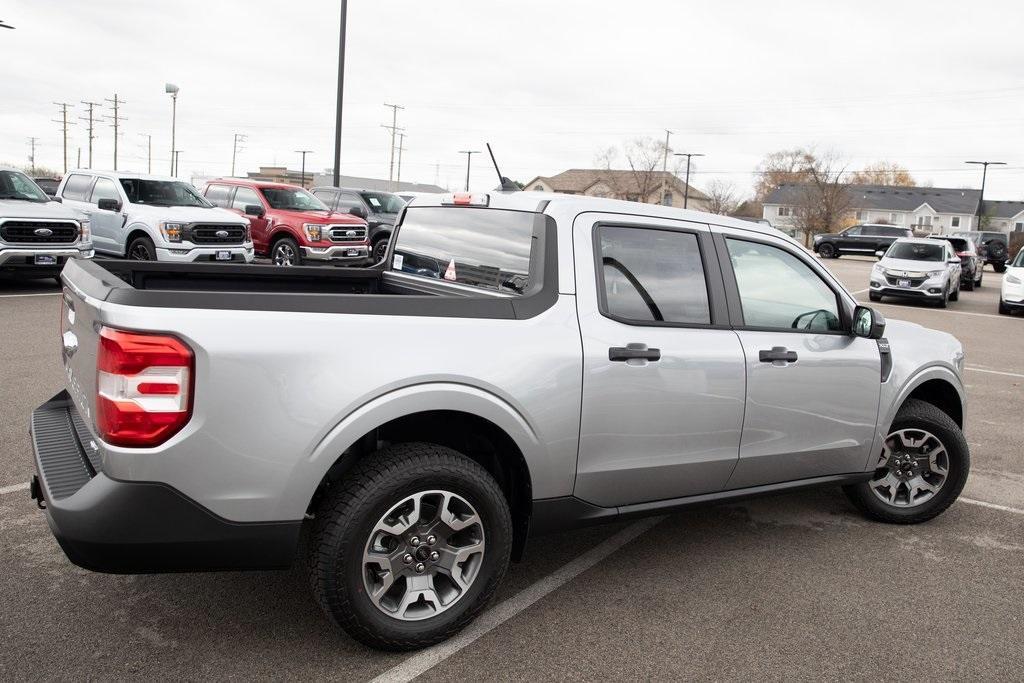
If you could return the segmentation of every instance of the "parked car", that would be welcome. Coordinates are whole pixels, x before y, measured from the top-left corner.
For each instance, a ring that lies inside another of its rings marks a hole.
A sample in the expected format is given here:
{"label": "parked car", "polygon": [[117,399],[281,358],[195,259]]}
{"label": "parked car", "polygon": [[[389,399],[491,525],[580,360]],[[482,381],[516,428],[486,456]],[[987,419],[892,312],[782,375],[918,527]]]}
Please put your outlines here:
{"label": "parked car", "polygon": [[34,177],[33,180],[44,192],[44,193],[50,197],[55,197],[60,183],[60,178],[42,177]]}
{"label": "parked car", "polygon": [[962,231],[954,234],[958,237],[969,238],[974,242],[985,264],[991,264],[996,272],[1001,273],[1005,271],[1009,250],[1008,251],[1009,238],[1006,233],[995,231]]}
{"label": "parked car", "polygon": [[354,211],[335,212],[327,207],[315,196],[301,187],[280,183],[227,178],[210,181],[204,188],[204,196],[215,204],[248,217],[251,224],[255,250],[258,255],[269,257],[276,266],[295,266],[307,264],[365,265],[369,263],[369,244],[364,212]]}
{"label": "parked car", "polygon": [[254,257],[248,222],[231,213],[217,208],[203,198],[192,185],[173,178],[106,171],[74,170],[65,175],[58,190],[64,204],[82,211],[90,218],[95,249],[98,253],[144,261],[199,262],[210,261],[250,263]]}
{"label": "parked car", "polygon": [[892,244],[878,263],[874,264],[870,275],[869,294],[870,301],[880,301],[885,296],[932,301],[944,309],[949,301],[957,301],[959,297],[961,277],[961,262],[948,241],[925,238],[901,238]]}
{"label": "parked car", "polygon": [[1008,314],[1015,310],[1024,310],[1024,249],[1021,249],[1014,258],[1004,264],[1006,266],[1002,282],[998,309],[1000,314]]}
{"label": "parked car", "polygon": [[344,211],[357,207],[366,212],[363,217],[367,220],[371,245],[371,255],[374,263],[379,262],[384,258],[397,216],[407,203],[398,195],[383,191],[347,188],[325,187],[316,187],[310,191],[333,210]]}
{"label": "parked car", "polygon": [[[284,278],[270,265],[224,270],[200,264],[183,271],[115,261],[69,264],[60,331],[67,389],[33,412],[32,433],[37,474],[30,487],[69,559],[91,570],[125,572],[286,567],[294,560],[302,527],[307,527],[311,584],[324,611],[358,640],[382,649],[418,649],[452,636],[481,612],[529,535],[815,485],[839,486],[867,516],[890,523],[918,523],[938,515],[958,497],[969,471],[969,451],[964,436],[963,346],[950,334],[884,318],[856,301],[813,256],[776,230],[745,221],[668,207],[580,196],[519,192],[418,199],[403,212],[382,268],[298,269]],[[441,278],[404,270],[414,260],[444,264]]]}
{"label": "parked car", "polygon": [[50,199],[27,175],[13,168],[0,167],[0,274],[33,278],[56,277],[69,259],[93,257],[89,221],[84,215]]}
{"label": "parked car", "polygon": [[837,258],[845,254],[868,255],[875,255],[880,251],[884,252],[896,239],[913,237],[913,231],[908,228],[885,224],[863,224],[850,227],[836,234],[823,234],[815,235],[813,242],[813,250],[823,258]]}
{"label": "parked car", "polygon": [[932,239],[944,240],[949,242],[953,248],[954,252],[961,262],[961,275],[960,282],[962,287],[969,291],[973,291],[977,287],[982,285],[984,263],[977,251],[975,245],[971,239],[967,238],[942,235],[930,235]]}

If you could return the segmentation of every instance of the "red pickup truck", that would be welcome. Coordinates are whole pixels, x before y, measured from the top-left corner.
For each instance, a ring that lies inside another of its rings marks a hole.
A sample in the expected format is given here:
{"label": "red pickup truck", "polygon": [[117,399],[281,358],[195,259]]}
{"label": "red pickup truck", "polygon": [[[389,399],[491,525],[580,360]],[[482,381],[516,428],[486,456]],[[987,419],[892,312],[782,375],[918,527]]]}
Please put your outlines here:
{"label": "red pickup truck", "polygon": [[250,221],[254,248],[257,255],[270,258],[275,265],[286,266],[322,263],[332,263],[350,265],[369,265],[370,260],[366,218],[357,207],[348,213],[332,212],[323,202],[301,187],[279,183],[227,178],[209,181],[203,189],[204,197],[215,205],[247,216]]}

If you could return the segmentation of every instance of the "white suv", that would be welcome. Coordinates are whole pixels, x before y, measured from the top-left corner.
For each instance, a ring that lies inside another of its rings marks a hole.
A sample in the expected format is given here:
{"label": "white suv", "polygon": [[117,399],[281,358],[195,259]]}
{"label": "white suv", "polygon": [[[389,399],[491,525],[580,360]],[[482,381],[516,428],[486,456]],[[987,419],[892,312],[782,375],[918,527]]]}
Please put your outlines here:
{"label": "white suv", "polygon": [[1021,249],[1013,259],[1006,262],[1006,267],[1003,277],[999,305],[999,314],[1009,314],[1013,310],[1024,310],[1024,249]]}
{"label": "white suv", "polygon": [[75,169],[65,176],[57,192],[67,206],[80,210],[90,217],[94,247],[97,252],[139,260],[154,260],[179,262],[218,261],[252,263],[254,256],[248,219],[213,206],[190,184],[171,178]]}
{"label": "white suv", "polygon": [[870,301],[881,301],[883,296],[933,301],[944,308],[948,301],[958,301],[960,291],[961,261],[948,241],[924,238],[902,238],[895,241],[873,267],[870,275],[869,294]]}

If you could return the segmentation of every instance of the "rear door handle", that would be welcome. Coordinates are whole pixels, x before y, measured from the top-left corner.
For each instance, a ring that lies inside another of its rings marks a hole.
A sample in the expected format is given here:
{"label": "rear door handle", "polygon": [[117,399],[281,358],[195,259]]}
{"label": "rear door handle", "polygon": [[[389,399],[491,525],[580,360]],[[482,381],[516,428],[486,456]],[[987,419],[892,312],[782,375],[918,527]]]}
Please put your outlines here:
{"label": "rear door handle", "polygon": [[651,361],[658,361],[661,357],[660,349],[656,348],[649,348],[644,344],[631,343],[624,347],[613,347],[609,348],[608,355],[609,361],[626,361],[635,359]]}
{"label": "rear door handle", "polygon": [[769,350],[759,350],[759,362],[784,362],[789,363],[796,362],[798,358],[797,353],[780,346],[776,346]]}

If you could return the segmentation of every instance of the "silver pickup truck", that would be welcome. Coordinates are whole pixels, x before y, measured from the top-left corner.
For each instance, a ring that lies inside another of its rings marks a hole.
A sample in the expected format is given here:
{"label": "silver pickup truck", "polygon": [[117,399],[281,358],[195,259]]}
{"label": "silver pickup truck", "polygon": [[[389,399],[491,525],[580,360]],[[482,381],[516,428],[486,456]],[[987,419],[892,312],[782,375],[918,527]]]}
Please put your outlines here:
{"label": "silver pickup truck", "polygon": [[695,212],[612,200],[524,192],[418,198],[401,213],[385,261],[367,270],[125,262],[71,262],[65,269],[62,327],[66,388],[31,416],[37,475],[31,489],[71,562],[101,572],[145,572],[287,567],[296,557],[301,530],[309,530],[308,565],[314,591],[325,612],[358,640],[378,648],[410,649],[441,641],[479,614],[529,535],[816,485],[840,487],[867,516],[891,523],[919,523],[944,511],[960,493],[970,469],[964,421],[963,350],[955,337],[908,323],[889,321],[861,305],[805,249],[769,226]]}

